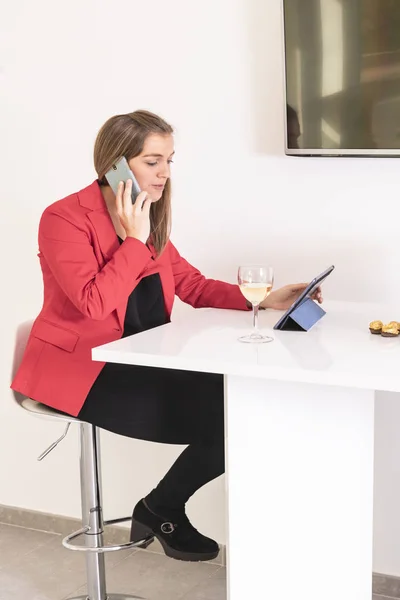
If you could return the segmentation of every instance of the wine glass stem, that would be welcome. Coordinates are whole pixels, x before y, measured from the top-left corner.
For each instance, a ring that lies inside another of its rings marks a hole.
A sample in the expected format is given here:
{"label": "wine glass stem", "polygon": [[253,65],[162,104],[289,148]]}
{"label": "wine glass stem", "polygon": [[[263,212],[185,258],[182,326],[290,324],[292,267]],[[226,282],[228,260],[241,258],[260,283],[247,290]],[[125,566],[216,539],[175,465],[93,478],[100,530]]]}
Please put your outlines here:
{"label": "wine glass stem", "polygon": [[258,318],[259,304],[253,304],[253,333],[257,334],[258,332]]}

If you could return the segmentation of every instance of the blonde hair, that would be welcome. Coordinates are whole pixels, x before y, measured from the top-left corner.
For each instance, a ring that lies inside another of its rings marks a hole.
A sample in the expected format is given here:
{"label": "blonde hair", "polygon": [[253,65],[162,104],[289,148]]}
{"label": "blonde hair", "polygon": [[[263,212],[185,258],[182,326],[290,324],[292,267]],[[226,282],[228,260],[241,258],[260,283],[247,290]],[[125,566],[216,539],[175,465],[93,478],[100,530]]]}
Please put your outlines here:
{"label": "blonde hair", "polygon": [[[139,110],[131,113],[113,116],[102,126],[97,135],[94,147],[94,165],[101,185],[108,185],[105,174],[123,155],[128,161],[137,156],[143,151],[145,141],[148,135],[152,134],[169,135],[173,134],[173,128],[159,116],[144,110]],[[152,204],[150,213],[151,239],[158,255],[164,250],[169,238],[171,223],[171,182],[168,178],[160,201]]]}

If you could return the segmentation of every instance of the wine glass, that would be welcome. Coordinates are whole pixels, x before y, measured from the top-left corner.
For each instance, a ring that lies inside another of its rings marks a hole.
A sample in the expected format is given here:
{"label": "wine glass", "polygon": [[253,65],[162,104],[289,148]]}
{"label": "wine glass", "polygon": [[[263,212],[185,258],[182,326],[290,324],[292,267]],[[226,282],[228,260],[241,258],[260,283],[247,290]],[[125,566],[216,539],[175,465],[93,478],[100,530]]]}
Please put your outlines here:
{"label": "wine glass", "polygon": [[240,342],[251,343],[265,343],[273,341],[272,337],[261,334],[258,328],[258,312],[260,303],[269,295],[272,289],[274,277],[272,268],[263,266],[240,266],[238,270],[238,284],[243,295],[252,306],[253,310],[253,329],[252,333],[238,338]]}

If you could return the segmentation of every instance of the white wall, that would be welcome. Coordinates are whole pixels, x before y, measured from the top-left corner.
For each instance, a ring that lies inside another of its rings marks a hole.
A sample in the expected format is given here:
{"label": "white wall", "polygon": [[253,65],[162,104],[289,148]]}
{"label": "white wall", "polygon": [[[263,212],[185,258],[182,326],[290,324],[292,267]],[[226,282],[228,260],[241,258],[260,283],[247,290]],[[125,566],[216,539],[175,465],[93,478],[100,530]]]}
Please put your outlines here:
{"label": "white wall", "polygon": [[[37,420],[17,410],[8,391],[13,341],[17,324],[37,314],[41,304],[41,280],[36,251],[36,234],[39,215],[48,204],[90,183],[95,177],[92,165],[92,146],[97,130],[110,115],[143,107],[160,113],[176,126],[177,153],[174,177],[174,241],[185,256],[207,274],[234,281],[237,264],[249,260],[262,260],[275,265],[277,286],[292,280],[306,280],[333,262],[337,269],[324,288],[326,298],[379,301],[396,299],[400,292],[398,235],[400,214],[397,198],[398,164],[395,160],[286,158],[283,153],[283,117],[284,113],[280,2],[276,0],[205,0],[196,3],[185,0],[120,0],[119,4],[97,0],[59,2],[16,0],[5,8],[1,71],[1,118],[2,212],[0,236],[3,275],[0,380],[3,401],[0,406],[0,503],[69,515],[79,516],[77,441],[74,434],[41,465],[34,458],[61,429],[58,425]],[[386,398],[377,406],[377,499],[375,571],[400,574],[399,516],[400,484],[398,477],[400,445],[397,429],[400,413],[396,398]],[[129,513],[135,501],[157,482],[179,451],[104,434],[103,443],[106,515]],[[201,491],[190,504],[190,514],[198,528],[224,542],[224,487],[222,478]]]}

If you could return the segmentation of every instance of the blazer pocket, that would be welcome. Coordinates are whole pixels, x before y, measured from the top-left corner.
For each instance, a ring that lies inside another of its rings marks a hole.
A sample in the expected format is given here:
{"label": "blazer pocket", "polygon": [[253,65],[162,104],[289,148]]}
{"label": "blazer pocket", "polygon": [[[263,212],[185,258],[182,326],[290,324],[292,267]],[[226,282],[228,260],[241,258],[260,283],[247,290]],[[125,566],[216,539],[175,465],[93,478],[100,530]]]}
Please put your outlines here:
{"label": "blazer pocket", "polygon": [[34,337],[58,347],[68,352],[73,352],[79,339],[79,334],[47,321],[41,319],[36,321],[32,334]]}

